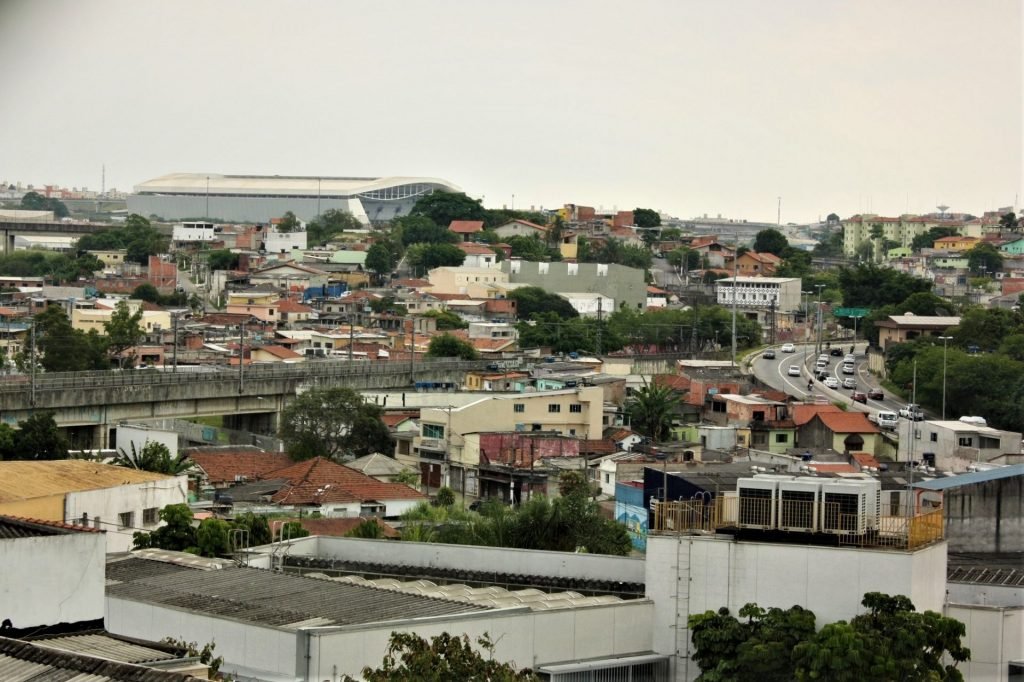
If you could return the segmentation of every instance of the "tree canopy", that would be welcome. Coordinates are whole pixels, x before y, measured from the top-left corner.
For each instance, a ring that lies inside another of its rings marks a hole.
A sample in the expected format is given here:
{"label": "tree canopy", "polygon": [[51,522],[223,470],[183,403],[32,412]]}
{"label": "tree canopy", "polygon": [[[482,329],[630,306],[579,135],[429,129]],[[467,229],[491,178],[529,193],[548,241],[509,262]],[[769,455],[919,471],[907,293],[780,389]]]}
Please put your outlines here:
{"label": "tree canopy", "polygon": [[862,264],[852,268],[839,268],[839,284],[842,291],[843,305],[849,307],[865,307],[872,308],[901,303],[914,293],[931,291],[932,285],[930,281],[912,276],[893,269],[872,264]]}
{"label": "tree canopy", "polygon": [[238,268],[240,259],[239,254],[234,253],[227,249],[219,249],[206,252],[207,263],[211,271],[226,270],[234,270]]}
{"label": "tree canopy", "polygon": [[5,424],[0,424],[0,459],[11,460],[54,460],[67,459],[70,445],[67,439],[59,429],[51,412],[38,412],[18,423],[18,429],[14,430]]}
{"label": "tree canopy", "polygon": [[57,219],[64,218],[70,215],[68,208],[63,202],[53,197],[46,197],[34,191],[28,191],[22,198],[20,202],[20,208],[25,210],[48,211],[52,211]]}
{"label": "tree canopy", "polygon": [[453,220],[476,220],[485,221],[488,216],[480,201],[469,197],[465,193],[436,190],[418,199],[412,210],[411,215],[425,216],[437,225],[446,229]]}
{"label": "tree canopy", "polygon": [[868,592],[861,603],[868,611],[849,620],[828,624],[816,633],[814,613],[800,607],[764,609],[749,603],[739,610],[740,621],[725,608],[689,616],[689,621],[695,652],[692,657],[701,669],[700,682],[714,682],[737,679],[787,682],[791,680],[815,680],[896,682],[909,680],[954,682],[964,679],[956,665],[970,659],[970,651],[960,643],[967,630],[959,621],[931,611],[917,612],[909,598]]}
{"label": "tree canopy", "polygon": [[517,316],[521,319],[531,319],[536,313],[552,312],[562,318],[573,318],[578,317],[578,313],[566,299],[554,293],[550,293],[539,287],[533,286],[517,288],[509,292],[508,298],[516,302]]}
{"label": "tree canopy", "polygon": [[88,370],[109,369],[110,363],[107,355],[108,343],[107,339],[94,330],[87,332],[74,329],[62,307],[50,304],[43,312],[37,314],[33,320],[36,327],[37,363],[48,372],[84,371]]}
{"label": "tree canopy", "polygon": [[471,343],[450,334],[445,333],[432,338],[428,346],[427,357],[434,358],[460,358],[466,360],[472,360],[477,359],[479,355]]}
{"label": "tree canopy", "polygon": [[126,249],[126,261],[147,266],[149,256],[166,253],[170,240],[154,228],[147,219],[137,214],[130,214],[122,227],[103,230],[92,234],[82,236],[77,243],[77,249],[81,251],[120,249]]}
{"label": "tree canopy", "polygon": [[280,423],[280,435],[290,456],[297,461],[322,456],[331,459],[337,459],[346,454],[361,455],[390,450],[391,443],[387,428],[380,419],[380,408],[365,401],[360,395],[348,387],[314,388],[297,396],[282,411]]}
{"label": "tree canopy", "polygon": [[672,420],[679,402],[674,393],[668,386],[653,383],[645,385],[635,392],[633,396],[627,403],[626,407],[633,430],[658,442],[666,440],[672,424]]}
{"label": "tree canopy", "polygon": [[958,235],[958,231],[956,227],[942,226],[935,226],[923,233],[915,236],[911,242],[911,250],[918,251],[923,248],[932,248],[937,239]]}
{"label": "tree canopy", "polygon": [[406,259],[409,265],[415,268],[421,268],[425,270],[429,270],[439,267],[456,267],[463,264],[467,254],[452,243],[416,243],[406,249]]}
{"label": "tree canopy", "polygon": [[975,274],[980,274],[985,273],[992,275],[1001,270],[1003,266],[1003,257],[1000,251],[992,243],[980,242],[967,252],[968,262],[968,266],[971,272]]}
{"label": "tree canopy", "polygon": [[135,359],[134,353],[127,357],[123,357],[124,353],[138,344],[145,334],[141,326],[142,314],[141,306],[133,314],[126,301],[122,300],[117,303],[110,319],[103,323],[106,333],[109,352],[123,366],[133,367]]}
{"label": "tree canopy", "polygon": [[656,210],[647,208],[635,208],[633,211],[633,221],[635,226],[645,228],[659,227],[661,223],[660,215]]}
{"label": "tree canopy", "polygon": [[[366,682],[447,682],[457,680],[476,680],[492,682],[532,682],[538,679],[529,669],[518,670],[514,664],[497,662],[494,658],[495,645],[487,634],[477,638],[476,643],[487,655],[475,650],[467,635],[455,636],[445,633],[431,637],[429,641],[414,633],[392,632],[386,654],[380,668],[364,667],[360,679]],[[355,678],[345,675],[342,682],[356,682]]]}
{"label": "tree canopy", "polygon": [[760,253],[771,253],[781,258],[789,247],[788,239],[778,230],[773,228],[769,228],[758,232],[755,237],[753,244],[753,251]]}
{"label": "tree canopy", "polygon": [[120,448],[112,463],[119,466],[170,475],[178,475],[183,473],[191,467],[191,463],[184,454],[179,453],[178,457],[173,457],[165,444],[155,441],[147,441],[140,450],[136,451],[135,444],[131,443],[130,452]]}
{"label": "tree canopy", "polygon": [[402,245],[407,246],[412,244],[425,243],[435,244],[444,243],[454,243],[459,241],[459,237],[448,229],[448,222],[442,225],[435,222],[428,216],[416,214],[411,214],[395,221],[393,236],[396,234]]}
{"label": "tree canopy", "polygon": [[328,209],[308,223],[306,227],[307,243],[311,246],[325,244],[333,238],[347,230],[356,230],[365,227],[350,212],[337,209]]}
{"label": "tree canopy", "polygon": [[397,246],[388,240],[384,240],[373,244],[367,252],[365,263],[366,268],[380,277],[387,275],[393,270],[398,261],[398,253]]}
{"label": "tree canopy", "polygon": [[36,249],[31,249],[0,255],[0,275],[22,277],[43,277],[56,284],[74,282],[82,278],[90,278],[95,272],[103,270],[104,264],[93,255],[83,252],[75,254],[50,252]]}

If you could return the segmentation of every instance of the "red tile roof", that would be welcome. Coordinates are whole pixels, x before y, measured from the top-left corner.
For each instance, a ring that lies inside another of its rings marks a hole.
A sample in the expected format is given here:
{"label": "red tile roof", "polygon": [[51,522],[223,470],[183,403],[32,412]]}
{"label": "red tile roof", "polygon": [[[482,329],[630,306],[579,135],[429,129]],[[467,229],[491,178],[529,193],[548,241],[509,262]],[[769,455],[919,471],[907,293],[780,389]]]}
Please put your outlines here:
{"label": "red tile roof", "polygon": [[879,468],[879,461],[872,455],[870,453],[862,452],[855,452],[851,453],[852,459],[861,467],[872,467]]}
{"label": "red tile roof", "polygon": [[794,422],[797,426],[801,426],[811,420],[816,415],[822,413],[836,413],[841,411],[837,406],[830,404],[825,405],[807,404],[794,404],[791,409],[791,416]]}
{"label": "red tile roof", "polygon": [[257,349],[267,353],[282,360],[287,360],[301,358],[304,356],[288,348],[278,345],[266,345],[257,347]]}
{"label": "red tile roof", "polygon": [[817,417],[834,433],[879,433],[878,428],[869,422],[865,414],[858,412],[844,412],[840,411],[835,413],[827,412],[818,414]]}
{"label": "red tile roof", "polygon": [[289,521],[296,521],[312,535],[343,537],[367,520],[375,521],[381,528],[385,538],[399,538],[400,534],[396,529],[377,518],[348,517],[346,518],[326,518],[312,519],[308,518],[296,519],[289,519]]}
{"label": "red tile roof", "polygon": [[396,412],[386,413],[381,416],[381,421],[390,428],[394,428],[403,422],[410,419],[418,419],[420,415],[419,409],[414,411]]}
{"label": "red tile roof", "polygon": [[486,246],[470,242],[461,242],[456,244],[457,247],[468,255],[489,255],[494,256],[495,254],[494,250]]}
{"label": "red tile roof", "polygon": [[95,533],[100,533],[105,531],[89,526],[74,525],[56,521],[45,520],[28,517],[24,517],[9,515],[0,515],[0,520],[6,520],[15,524],[23,524],[33,526],[42,526],[67,531],[71,531]]}
{"label": "red tile roof", "polygon": [[267,478],[285,479],[288,483],[273,496],[271,501],[278,504],[319,504],[327,502],[356,502],[408,499],[424,499],[426,495],[406,485],[379,481],[350,468],[318,457],[268,473]]}
{"label": "red tile roof", "polygon": [[184,449],[183,453],[200,467],[212,484],[231,483],[235,482],[237,477],[244,477],[249,480],[260,480],[266,478],[265,474],[271,471],[278,470],[291,464],[291,460],[286,453],[268,452],[252,446],[216,446]]}
{"label": "red tile roof", "polygon": [[461,234],[470,234],[483,231],[483,221],[475,221],[457,220],[451,222],[449,226],[450,231]]}
{"label": "red tile roof", "polygon": [[823,463],[813,462],[810,464],[818,473],[858,473],[857,469],[850,464],[834,463]]}
{"label": "red tile roof", "polygon": [[313,313],[313,308],[289,299],[283,299],[278,302],[278,310],[282,313]]}
{"label": "red tile roof", "polygon": [[428,287],[430,286],[430,282],[425,279],[411,278],[405,278],[403,279],[399,279],[392,281],[392,286],[399,287],[415,288]]}
{"label": "red tile roof", "polygon": [[618,451],[618,447],[611,439],[584,439],[580,441],[579,448],[580,455],[600,455],[611,454]]}
{"label": "red tile roof", "polygon": [[689,390],[691,386],[691,380],[687,377],[679,375],[667,374],[659,374],[654,377],[653,381],[655,385],[666,386],[678,392],[685,392]]}

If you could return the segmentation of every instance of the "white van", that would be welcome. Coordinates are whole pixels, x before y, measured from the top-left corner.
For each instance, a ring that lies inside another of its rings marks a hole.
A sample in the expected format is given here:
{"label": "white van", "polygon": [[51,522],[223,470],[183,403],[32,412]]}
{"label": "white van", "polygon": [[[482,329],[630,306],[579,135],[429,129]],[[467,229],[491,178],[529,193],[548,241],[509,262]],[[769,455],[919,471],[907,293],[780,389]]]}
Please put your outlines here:
{"label": "white van", "polygon": [[878,411],[876,418],[876,422],[879,428],[888,429],[896,429],[897,427],[899,417],[895,412],[887,411]]}

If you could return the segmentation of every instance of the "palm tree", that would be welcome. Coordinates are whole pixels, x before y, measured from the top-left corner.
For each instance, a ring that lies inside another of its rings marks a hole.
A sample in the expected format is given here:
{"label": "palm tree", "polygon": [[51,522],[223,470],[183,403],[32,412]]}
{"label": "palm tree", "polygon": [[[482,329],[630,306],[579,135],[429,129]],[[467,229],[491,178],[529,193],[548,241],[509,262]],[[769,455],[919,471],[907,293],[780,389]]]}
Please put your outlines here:
{"label": "palm tree", "polygon": [[674,395],[672,389],[667,386],[658,384],[647,384],[637,391],[627,405],[627,413],[630,418],[633,430],[657,442],[665,440],[672,425],[672,419],[678,400]]}
{"label": "palm tree", "polygon": [[168,448],[161,443],[148,440],[140,451],[136,451],[135,444],[131,442],[131,451],[130,456],[122,447],[117,454],[112,463],[119,466],[170,475],[179,475],[191,468],[192,464],[185,455],[180,454],[176,457],[172,457]]}

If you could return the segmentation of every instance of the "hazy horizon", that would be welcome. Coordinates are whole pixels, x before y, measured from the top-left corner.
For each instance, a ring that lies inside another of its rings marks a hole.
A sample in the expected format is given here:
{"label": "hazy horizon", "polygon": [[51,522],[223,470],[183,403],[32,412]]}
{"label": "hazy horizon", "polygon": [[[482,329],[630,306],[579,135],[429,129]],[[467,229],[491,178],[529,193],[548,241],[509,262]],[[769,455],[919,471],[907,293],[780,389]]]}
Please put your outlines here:
{"label": "hazy horizon", "polygon": [[974,3],[801,0],[698,2],[535,2],[488,4],[452,0],[427,3],[223,1],[218,3],[108,0],[93,2],[11,0],[0,5],[0,57],[5,65],[0,104],[0,181],[99,188],[104,163],[107,186],[129,191],[133,185],[172,172],[325,176],[411,175],[444,178],[493,207],[559,207],[563,202],[623,209],[650,207],[685,219],[704,214],[774,223],[779,196],[782,223],[812,221],[829,214],[932,212],[939,203],[975,215],[1022,200],[1022,17],[1020,0],[983,0]]}

